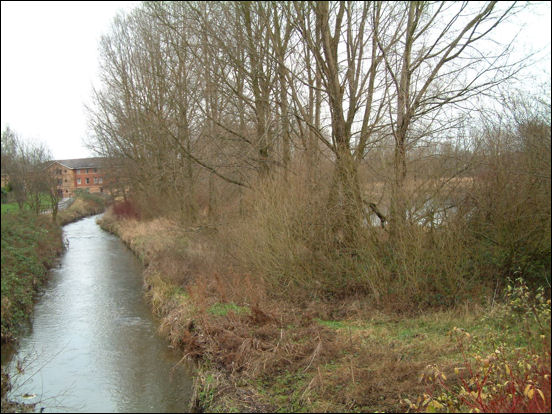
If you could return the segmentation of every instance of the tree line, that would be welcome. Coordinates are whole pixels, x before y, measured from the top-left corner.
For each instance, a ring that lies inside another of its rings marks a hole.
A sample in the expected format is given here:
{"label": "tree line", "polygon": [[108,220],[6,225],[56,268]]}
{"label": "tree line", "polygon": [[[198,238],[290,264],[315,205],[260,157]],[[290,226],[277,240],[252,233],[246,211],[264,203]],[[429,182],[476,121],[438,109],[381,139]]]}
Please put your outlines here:
{"label": "tree line", "polygon": [[10,198],[17,202],[19,210],[23,210],[27,206],[37,215],[41,213],[47,205],[51,208],[53,220],[56,220],[58,205],[61,196],[58,190],[58,179],[53,170],[48,168],[52,158],[51,153],[45,144],[24,139],[8,126],[1,134],[1,161],[2,175],[6,182],[3,186],[3,203]]}
{"label": "tree line", "polygon": [[[267,235],[251,248],[266,259],[250,262],[279,283],[287,277],[299,283],[301,273],[309,285],[318,276],[325,292],[334,292],[343,280],[351,281],[350,291],[364,290],[378,296],[392,285],[408,281],[420,286],[419,292],[453,295],[459,292],[450,277],[445,284],[433,282],[441,274],[479,274],[487,282],[538,263],[535,279],[549,278],[550,191],[550,94],[514,94],[509,86],[529,62],[511,57],[512,42],[497,45],[498,30],[527,6],[516,3],[488,2],[241,2],[143,2],[130,13],[119,15],[100,43],[102,85],[94,90],[89,112],[90,146],[115,164],[121,189],[128,190],[144,215],[173,214],[185,223],[234,221]],[[484,244],[491,261],[466,258],[473,245]],[[305,271],[305,263],[321,263],[317,269]],[[537,225],[530,224],[529,213],[538,216]]]}

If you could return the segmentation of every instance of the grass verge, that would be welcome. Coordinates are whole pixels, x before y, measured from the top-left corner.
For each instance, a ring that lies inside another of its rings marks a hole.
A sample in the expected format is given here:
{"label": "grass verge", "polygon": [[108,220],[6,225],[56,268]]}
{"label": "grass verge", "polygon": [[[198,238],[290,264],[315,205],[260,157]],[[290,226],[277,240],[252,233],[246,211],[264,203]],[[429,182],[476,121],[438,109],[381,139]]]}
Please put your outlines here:
{"label": "grass verge", "polygon": [[2,213],[1,222],[1,269],[2,273],[1,284],[1,307],[2,311],[1,328],[1,337],[2,343],[13,341],[22,322],[27,319],[32,309],[34,293],[45,280],[48,268],[52,266],[56,257],[62,252],[61,228],[50,221],[50,217],[44,216],[37,216],[29,212]]}

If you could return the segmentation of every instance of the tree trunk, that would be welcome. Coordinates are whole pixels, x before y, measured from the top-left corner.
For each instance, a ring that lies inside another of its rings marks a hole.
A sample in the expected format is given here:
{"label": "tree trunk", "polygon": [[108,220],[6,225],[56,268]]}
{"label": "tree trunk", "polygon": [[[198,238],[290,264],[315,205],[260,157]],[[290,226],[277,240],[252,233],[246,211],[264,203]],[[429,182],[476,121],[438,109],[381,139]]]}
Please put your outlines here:
{"label": "tree trunk", "polygon": [[406,166],[406,152],[404,146],[404,142],[403,142],[396,145],[394,155],[394,177],[392,187],[390,214],[390,235],[391,239],[397,238],[406,223],[406,211],[407,209],[405,195],[405,184],[407,171]]}
{"label": "tree trunk", "polygon": [[410,2],[406,31],[405,48],[402,58],[399,89],[397,92],[397,117],[395,137],[394,166],[394,178],[392,189],[390,214],[391,218],[390,229],[390,236],[392,240],[399,236],[401,230],[406,223],[406,200],[405,196],[406,166],[406,146],[407,134],[411,114],[409,112],[410,106],[411,56],[412,44],[414,40],[415,16],[417,6],[416,2]]}
{"label": "tree trunk", "polygon": [[211,220],[215,218],[216,214],[216,198],[215,191],[214,178],[214,174],[210,173],[209,175],[208,188],[208,216]]}
{"label": "tree trunk", "polygon": [[354,251],[358,247],[360,231],[362,227],[363,209],[360,185],[358,177],[358,167],[349,149],[344,146],[338,152],[334,173],[333,183],[330,192],[328,205],[330,209],[330,214],[336,219],[333,224],[333,228],[338,245],[342,247],[349,252]]}

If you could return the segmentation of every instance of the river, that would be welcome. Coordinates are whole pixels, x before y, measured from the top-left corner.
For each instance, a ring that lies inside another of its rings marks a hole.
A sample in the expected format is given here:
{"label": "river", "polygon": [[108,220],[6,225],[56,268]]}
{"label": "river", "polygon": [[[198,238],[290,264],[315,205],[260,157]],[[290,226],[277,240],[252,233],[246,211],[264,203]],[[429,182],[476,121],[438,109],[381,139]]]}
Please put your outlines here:
{"label": "river", "polygon": [[[2,365],[7,367],[14,380],[14,388],[9,395],[11,399],[37,404],[36,409],[47,412],[187,412],[192,386],[191,372],[182,364],[178,364],[179,357],[157,333],[158,324],[143,296],[142,266],[129,249],[116,237],[102,230],[97,224],[95,215],[67,225],[62,229],[69,246],[61,258],[58,266],[50,270],[50,278],[35,305],[31,326],[21,338],[15,355],[6,356],[3,348]],[[25,371],[15,376],[17,361],[22,361]]]}

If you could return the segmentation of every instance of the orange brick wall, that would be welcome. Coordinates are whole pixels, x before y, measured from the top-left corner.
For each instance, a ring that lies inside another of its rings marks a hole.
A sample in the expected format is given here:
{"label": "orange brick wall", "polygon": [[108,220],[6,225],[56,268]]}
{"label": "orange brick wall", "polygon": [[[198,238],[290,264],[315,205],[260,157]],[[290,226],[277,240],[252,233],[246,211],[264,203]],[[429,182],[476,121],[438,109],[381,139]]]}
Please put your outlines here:
{"label": "orange brick wall", "polygon": [[[101,169],[97,168],[90,168],[88,169],[78,169],[74,171],[75,188],[87,190],[91,193],[100,193],[105,186],[105,180],[103,180],[103,176]],[[80,179],[82,183],[78,184],[78,179]],[[93,181],[96,177],[97,182]],[[87,184],[86,180],[87,178],[89,182]],[[100,183],[100,179],[102,179],[102,183]]]}
{"label": "orange brick wall", "polygon": [[74,171],[62,165],[56,163],[49,167],[51,172],[54,175],[56,180],[62,180],[61,185],[57,185],[58,190],[61,190],[64,198],[69,197],[73,195],[74,187]]}
{"label": "orange brick wall", "polygon": [[[62,181],[61,185],[58,185],[58,189],[62,191],[64,198],[73,196],[76,189],[82,189],[91,193],[100,193],[105,187],[105,179],[103,179],[103,175],[101,169],[97,168],[89,168],[87,173],[87,169],[70,169],[63,165],[56,163],[50,167],[54,172],[57,179],[61,179]],[[94,178],[98,179],[98,183],[94,183]],[[86,183],[86,178],[89,178],[89,184]],[[81,184],[77,184],[80,177]],[[58,174],[60,169],[62,175]],[[101,177],[103,182],[99,183]]]}

